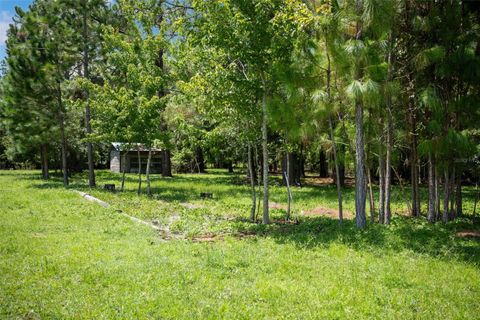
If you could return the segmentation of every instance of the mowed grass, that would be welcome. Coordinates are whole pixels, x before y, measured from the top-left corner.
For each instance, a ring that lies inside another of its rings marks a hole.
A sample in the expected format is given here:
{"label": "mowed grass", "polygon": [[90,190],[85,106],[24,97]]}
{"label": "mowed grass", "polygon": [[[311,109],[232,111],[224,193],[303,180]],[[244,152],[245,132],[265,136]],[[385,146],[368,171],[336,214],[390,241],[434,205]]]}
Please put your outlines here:
{"label": "mowed grass", "polygon": [[[334,187],[307,187],[294,190],[295,207],[302,223],[296,225],[274,224],[266,227],[247,222],[239,218],[249,216],[249,190],[242,177],[218,172],[207,175],[179,175],[172,179],[154,178],[154,197],[136,196],[136,176],[128,175],[127,192],[112,194],[97,188],[88,192],[114,205],[110,210],[87,201],[70,189],[85,189],[85,176],[74,176],[71,188],[64,190],[58,178],[48,182],[40,180],[38,172],[0,171],[0,318],[83,319],[256,319],[260,318],[321,319],[480,319],[480,240],[454,236],[460,230],[480,230],[480,225],[467,218],[445,225],[430,225],[421,220],[395,216],[391,226],[371,225],[364,231],[356,231],[353,220],[347,220],[342,228],[336,220],[322,216],[304,217],[300,213],[321,206],[335,209],[336,201]],[[119,209],[146,220],[158,220],[160,224],[167,223],[172,216],[179,217],[171,224],[172,232],[187,235],[186,240],[165,241],[153,229],[136,223],[118,214],[114,209]],[[189,239],[206,233],[218,233],[224,235],[217,242],[196,242]],[[99,171],[98,184],[114,182],[118,189],[120,176]],[[273,186],[272,201],[285,204],[284,187]],[[401,192],[394,190],[394,209],[403,212]],[[346,188],[346,210],[352,210],[353,190]],[[199,192],[214,192],[214,200],[199,200]],[[466,189],[466,208],[472,205],[470,190]],[[284,212],[275,208],[273,218],[282,219]],[[248,237],[237,237],[238,231],[253,234]]]}

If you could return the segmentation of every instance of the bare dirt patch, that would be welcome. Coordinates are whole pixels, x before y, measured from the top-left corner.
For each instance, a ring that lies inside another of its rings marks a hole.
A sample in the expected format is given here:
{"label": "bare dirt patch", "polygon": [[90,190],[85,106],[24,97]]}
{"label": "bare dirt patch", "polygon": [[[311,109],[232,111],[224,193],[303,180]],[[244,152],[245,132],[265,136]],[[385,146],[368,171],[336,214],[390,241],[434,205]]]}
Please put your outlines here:
{"label": "bare dirt patch", "polygon": [[[338,218],[339,212],[337,209],[328,208],[320,206],[310,210],[305,211],[302,213],[306,216],[325,216],[333,218]],[[352,217],[352,214],[348,211],[344,210],[342,215],[346,218],[348,218]]]}
{"label": "bare dirt patch", "polygon": [[269,208],[274,209],[281,209],[285,210],[287,209],[287,205],[275,203],[276,202],[270,202],[269,204]]}
{"label": "bare dirt patch", "polygon": [[207,233],[209,234],[205,234],[192,237],[191,240],[194,242],[211,242],[223,240],[223,235],[217,234]]}
{"label": "bare dirt patch", "polygon": [[[331,178],[323,178],[311,176],[307,176],[307,177],[303,179],[306,185],[315,186],[319,186],[334,185],[334,180]],[[354,179],[350,177],[346,177],[345,180],[345,185],[350,187],[354,185]]]}
{"label": "bare dirt patch", "polygon": [[480,231],[476,230],[464,230],[456,233],[457,238],[458,237],[467,238],[473,238],[479,240],[480,240]]}

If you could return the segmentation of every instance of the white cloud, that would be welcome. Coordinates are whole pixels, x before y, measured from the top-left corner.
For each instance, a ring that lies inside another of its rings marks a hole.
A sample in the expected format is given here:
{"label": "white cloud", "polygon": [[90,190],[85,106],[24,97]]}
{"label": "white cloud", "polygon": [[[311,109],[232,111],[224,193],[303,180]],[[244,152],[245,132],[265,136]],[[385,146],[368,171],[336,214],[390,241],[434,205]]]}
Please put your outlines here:
{"label": "white cloud", "polygon": [[3,45],[7,38],[7,33],[9,26],[12,22],[12,14],[7,11],[1,11],[0,14],[0,43]]}

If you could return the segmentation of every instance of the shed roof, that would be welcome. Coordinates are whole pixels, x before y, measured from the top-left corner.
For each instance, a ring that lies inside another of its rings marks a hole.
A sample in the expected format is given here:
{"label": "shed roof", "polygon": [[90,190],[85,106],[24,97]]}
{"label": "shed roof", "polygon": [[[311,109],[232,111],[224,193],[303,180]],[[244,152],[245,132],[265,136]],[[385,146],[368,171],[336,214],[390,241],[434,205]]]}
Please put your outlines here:
{"label": "shed roof", "polygon": [[[140,150],[141,151],[148,151],[148,148],[142,143],[128,143],[116,142],[112,142],[111,144],[114,149],[118,151],[136,151]],[[162,149],[161,149],[153,147],[150,149],[153,151],[162,151]]]}

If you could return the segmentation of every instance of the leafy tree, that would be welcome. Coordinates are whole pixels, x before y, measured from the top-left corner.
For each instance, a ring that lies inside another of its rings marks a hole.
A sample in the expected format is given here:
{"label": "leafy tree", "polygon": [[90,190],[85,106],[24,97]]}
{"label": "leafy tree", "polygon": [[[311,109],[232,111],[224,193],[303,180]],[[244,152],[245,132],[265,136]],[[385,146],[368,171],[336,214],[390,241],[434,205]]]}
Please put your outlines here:
{"label": "leafy tree", "polygon": [[291,57],[290,53],[293,49],[294,39],[304,32],[310,21],[308,11],[304,4],[299,1],[292,1],[286,2],[271,0],[273,1],[232,1],[228,2],[220,1],[193,1],[193,8],[202,14],[198,21],[197,26],[201,38],[199,44],[216,48],[226,55],[230,62],[237,62],[239,66],[239,72],[243,73],[248,82],[260,83],[256,97],[261,107],[262,113],[262,130],[263,190],[263,223],[269,223],[268,188],[268,165],[269,161],[268,150],[268,106],[276,89],[273,77],[274,71],[283,65],[289,63]]}

